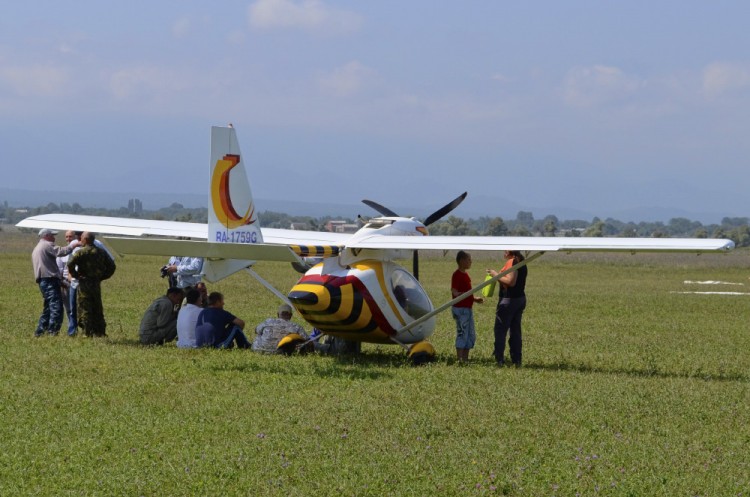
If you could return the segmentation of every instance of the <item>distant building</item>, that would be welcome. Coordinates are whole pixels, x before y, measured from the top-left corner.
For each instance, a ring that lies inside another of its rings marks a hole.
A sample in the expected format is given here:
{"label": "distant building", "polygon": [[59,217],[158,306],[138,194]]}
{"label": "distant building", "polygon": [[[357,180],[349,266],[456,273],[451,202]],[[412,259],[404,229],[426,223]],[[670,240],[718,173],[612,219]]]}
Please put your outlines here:
{"label": "distant building", "polygon": [[308,223],[300,222],[292,222],[290,225],[290,229],[295,230],[309,230],[310,225]]}
{"label": "distant building", "polygon": [[342,220],[329,220],[325,225],[326,230],[330,232],[337,232],[337,227],[346,224],[346,221]]}
{"label": "distant building", "polygon": [[326,223],[325,227],[327,231],[337,233],[355,233],[360,227],[356,224],[347,223],[347,222],[343,220],[330,220]]}
{"label": "distant building", "polygon": [[134,213],[139,213],[143,211],[142,203],[140,199],[134,198],[136,199],[129,199],[128,204],[128,208],[129,212]]}

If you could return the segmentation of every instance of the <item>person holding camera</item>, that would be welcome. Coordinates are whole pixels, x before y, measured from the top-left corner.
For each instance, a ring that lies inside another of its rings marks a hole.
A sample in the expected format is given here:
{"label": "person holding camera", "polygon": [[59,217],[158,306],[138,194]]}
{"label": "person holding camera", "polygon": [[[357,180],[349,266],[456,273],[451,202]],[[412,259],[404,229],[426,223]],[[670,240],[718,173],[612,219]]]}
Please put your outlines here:
{"label": "person holding camera", "polygon": [[174,256],[169,259],[167,264],[161,268],[161,278],[168,278],[170,288],[175,287],[183,289],[185,291],[194,288],[197,283],[201,281],[202,276],[201,274],[203,263],[203,258],[197,257],[180,257]]}

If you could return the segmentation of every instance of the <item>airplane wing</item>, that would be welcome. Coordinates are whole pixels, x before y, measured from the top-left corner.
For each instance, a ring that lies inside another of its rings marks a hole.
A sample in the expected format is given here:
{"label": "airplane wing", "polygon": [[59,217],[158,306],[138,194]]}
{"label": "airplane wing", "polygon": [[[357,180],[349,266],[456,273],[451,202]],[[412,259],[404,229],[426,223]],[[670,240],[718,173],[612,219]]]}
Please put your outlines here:
{"label": "airplane wing", "polygon": [[23,228],[33,228],[37,229],[46,228],[57,230],[63,232],[68,230],[93,232],[99,234],[108,234],[134,236],[166,236],[195,238],[206,240],[208,231],[207,224],[158,220],[129,218],[94,216],[70,214],[46,214],[28,217],[19,222],[16,226]]}
{"label": "airplane wing", "polygon": [[693,252],[726,251],[735,248],[732,240],[722,239],[675,238],[629,238],[607,237],[501,237],[479,236],[384,236],[372,235],[346,244],[346,248],[369,249],[441,250],[498,251],[508,250],[531,251],[607,251],[617,252],[652,251],[689,251]]}
{"label": "airplane wing", "polygon": [[345,245],[347,240],[351,238],[352,234],[314,231],[268,228],[262,228],[263,243],[287,245],[318,245],[322,246],[333,245]]}
{"label": "airplane wing", "polygon": [[170,239],[150,239],[136,238],[106,237],[107,243],[117,252],[123,254],[137,254],[171,256],[187,256],[208,258],[254,260],[293,262],[301,262],[300,258],[286,245],[258,244],[247,243],[243,244]]}
{"label": "airplane wing", "polygon": [[[89,231],[99,234],[134,236],[138,237],[147,236],[165,236],[189,238],[203,240],[207,240],[208,230],[207,224],[158,220],[69,214],[45,214],[26,218],[19,222],[16,226],[23,228],[32,228],[36,229],[47,228],[64,232],[68,230],[81,231]],[[350,238],[352,234],[270,228],[261,228],[264,243],[282,245],[341,245]]]}

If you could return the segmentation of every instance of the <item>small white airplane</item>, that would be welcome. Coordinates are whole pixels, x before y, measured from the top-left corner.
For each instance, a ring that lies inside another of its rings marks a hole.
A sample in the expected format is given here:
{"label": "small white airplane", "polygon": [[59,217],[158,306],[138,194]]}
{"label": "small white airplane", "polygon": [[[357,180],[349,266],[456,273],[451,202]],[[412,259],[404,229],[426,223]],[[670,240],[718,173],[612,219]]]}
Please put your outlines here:
{"label": "small white airplane", "polygon": [[[369,220],[354,234],[260,228],[246,170],[234,127],[224,127],[211,127],[211,146],[208,224],[64,214],[49,214],[29,217],[18,223],[18,227],[86,231],[127,237],[104,237],[109,245],[120,254],[204,257],[203,273],[206,280],[215,282],[244,268],[281,299],[292,304],[306,321],[324,334],[355,342],[394,343],[403,346],[415,363],[434,358],[435,351],[426,340],[435,330],[436,314],[491,283],[487,281],[436,309],[418,280],[417,250],[519,251],[534,252],[519,265],[527,264],[547,251],[625,251],[707,252],[732,250],[734,243],[726,239],[537,237],[428,236],[427,226],[452,210],[466,197],[465,193],[421,222],[412,217],[402,217],[373,201],[363,201],[384,215]],[[307,270],[286,297],[251,269],[255,261],[286,261]],[[414,256],[413,274],[393,261]],[[310,268],[305,258],[323,258]]]}

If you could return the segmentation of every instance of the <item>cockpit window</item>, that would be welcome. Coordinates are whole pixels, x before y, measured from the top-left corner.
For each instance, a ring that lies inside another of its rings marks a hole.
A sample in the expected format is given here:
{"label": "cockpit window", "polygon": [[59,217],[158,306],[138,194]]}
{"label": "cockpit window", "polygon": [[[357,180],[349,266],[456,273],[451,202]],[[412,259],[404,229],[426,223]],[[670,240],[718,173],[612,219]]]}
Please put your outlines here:
{"label": "cockpit window", "polygon": [[393,220],[385,219],[373,219],[365,224],[364,228],[377,229],[393,224]]}
{"label": "cockpit window", "polygon": [[406,271],[401,269],[397,269],[393,271],[391,278],[392,290],[398,303],[406,312],[410,317],[416,319],[433,310],[431,304],[424,291],[414,277]]}

